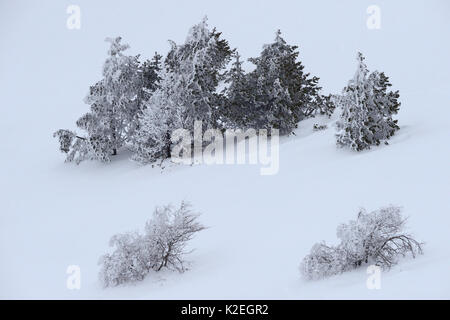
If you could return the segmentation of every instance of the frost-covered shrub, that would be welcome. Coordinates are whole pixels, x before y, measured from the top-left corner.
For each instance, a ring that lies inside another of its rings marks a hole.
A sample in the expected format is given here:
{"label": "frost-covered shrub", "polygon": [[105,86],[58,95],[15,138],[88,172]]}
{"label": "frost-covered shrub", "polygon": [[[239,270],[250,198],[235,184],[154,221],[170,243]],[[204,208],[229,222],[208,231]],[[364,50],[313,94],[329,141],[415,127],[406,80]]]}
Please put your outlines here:
{"label": "frost-covered shrub", "polygon": [[145,236],[149,246],[151,247],[154,255],[154,260],[152,266],[154,270],[158,271],[165,267],[176,270],[181,272],[185,271],[183,260],[183,256],[187,253],[185,249],[188,241],[191,240],[196,233],[206,228],[197,221],[198,215],[192,212],[188,203],[182,202],[179,208],[175,209],[169,205],[155,209],[152,220],[148,221],[145,228]]}
{"label": "frost-covered shrub", "polygon": [[150,251],[146,250],[143,236],[136,233],[127,233],[115,235],[110,239],[110,246],[115,247],[115,251],[111,254],[107,254],[101,257],[99,263],[102,264],[102,269],[100,273],[100,280],[105,287],[110,286],[116,286],[123,283],[143,280],[149,269],[149,263],[151,258],[149,255]]}
{"label": "frost-covered shrub", "polygon": [[359,213],[356,220],[353,220],[346,224],[341,224],[337,229],[337,236],[341,241],[339,245],[335,246],[328,246],[324,243],[315,244],[311,250],[310,254],[305,257],[302,262],[300,268],[301,272],[306,279],[317,279],[333,275],[356,268],[364,264],[374,264],[386,269],[396,264],[399,257],[410,254],[414,257],[418,254],[422,254],[422,244],[417,241],[409,234],[404,231],[405,227],[406,219],[401,216],[401,209],[398,207],[390,206],[376,211],[367,213],[363,208]]}
{"label": "frost-covered shrub", "polygon": [[306,278],[311,279],[318,279],[329,276],[341,273],[345,270],[347,263],[345,253],[340,250],[337,247],[329,246],[322,242],[321,243],[317,243],[313,246],[309,255],[304,258],[300,266],[300,271]]}
{"label": "frost-covered shrub", "polygon": [[197,221],[199,215],[192,212],[188,203],[182,202],[179,208],[174,208],[170,205],[155,209],[153,216],[146,224],[144,234],[142,235],[136,232],[116,235],[111,238],[110,245],[116,247],[113,253],[102,256],[99,262],[102,266],[99,277],[104,286],[116,286],[123,283],[138,281],[143,280],[150,270],[159,271],[164,268],[182,272],[186,270],[184,263],[184,255],[188,253],[185,249],[188,241],[192,239],[197,232],[203,230],[205,227]]}

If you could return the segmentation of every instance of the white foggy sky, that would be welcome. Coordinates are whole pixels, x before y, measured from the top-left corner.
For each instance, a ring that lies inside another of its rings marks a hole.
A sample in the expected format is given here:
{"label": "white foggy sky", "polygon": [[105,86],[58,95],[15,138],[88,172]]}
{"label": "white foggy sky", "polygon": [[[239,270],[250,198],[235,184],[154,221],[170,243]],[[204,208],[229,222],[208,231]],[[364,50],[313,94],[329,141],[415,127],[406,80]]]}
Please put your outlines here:
{"label": "white foggy sky", "polygon": [[[258,55],[263,44],[273,41],[275,29],[280,28],[288,43],[300,45],[300,57],[308,71],[319,77],[325,93],[338,93],[354,73],[356,51],[361,50],[366,56],[369,69],[385,71],[396,88],[400,90],[403,99],[413,98],[424,90],[436,90],[447,93],[450,85],[450,45],[448,39],[450,28],[450,2],[444,0],[438,1],[330,1],[210,1],[86,1],[82,0],[60,1],[0,1],[0,31],[3,45],[0,54],[0,84],[7,99],[2,100],[24,110],[34,107],[22,99],[13,99],[26,92],[40,108],[48,108],[52,115],[70,125],[77,117],[81,110],[87,110],[82,101],[87,91],[88,86],[100,78],[102,64],[106,56],[107,46],[104,37],[120,35],[131,45],[130,53],[150,57],[155,50],[165,54],[169,47],[166,39],[171,39],[179,43],[184,41],[189,27],[201,20],[204,15],[208,15],[210,27],[216,26],[233,48],[237,47],[244,59]],[[66,25],[66,7],[72,3],[81,7],[81,30],[67,30]],[[369,30],[366,26],[367,6],[377,4],[381,9],[381,30]],[[14,114],[4,114],[7,123],[14,119]],[[425,99],[423,95],[417,99]]]}

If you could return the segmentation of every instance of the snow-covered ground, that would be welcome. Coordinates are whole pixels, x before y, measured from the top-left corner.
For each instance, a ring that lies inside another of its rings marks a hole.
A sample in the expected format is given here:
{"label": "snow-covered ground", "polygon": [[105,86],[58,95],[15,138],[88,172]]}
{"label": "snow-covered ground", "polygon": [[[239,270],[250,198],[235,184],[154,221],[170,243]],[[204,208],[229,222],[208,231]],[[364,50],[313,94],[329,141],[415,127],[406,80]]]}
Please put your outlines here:
{"label": "snow-covered ground", "polygon": [[[224,8],[209,1],[148,3],[125,1],[119,3],[79,1],[83,19],[81,30],[68,30],[65,25],[67,1],[2,1],[0,5],[0,32],[3,45],[0,54],[0,135],[2,139],[0,163],[0,298],[55,298],[68,299],[91,298],[161,299],[268,298],[276,299],[345,298],[367,299],[450,298],[450,149],[450,49],[445,37],[450,31],[450,3],[443,1],[379,1],[383,19],[381,30],[367,30],[365,23],[367,6],[373,3],[364,1],[322,2],[280,1],[249,3],[239,10],[232,2]],[[296,135],[281,141],[279,174],[261,177],[258,166],[243,165],[217,166],[168,166],[165,170],[135,164],[123,153],[107,165],[91,162],[79,165],[65,164],[51,133],[58,128],[73,128],[74,122],[88,108],[81,102],[89,85],[99,78],[107,46],[102,40],[107,36],[122,35],[131,46],[131,52],[151,56],[155,50],[167,50],[165,39],[183,40],[189,26],[199,21],[204,14],[245,57],[257,55],[263,43],[272,41],[274,30],[281,28],[288,42],[300,44],[301,57],[308,70],[319,77],[326,92],[338,92],[355,71],[355,52],[360,49],[366,56],[369,69],[385,71],[401,95],[400,130],[387,145],[359,153],[336,149],[332,119],[313,119],[301,122]],[[407,258],[388,272],[382,274],[380,290],[367,290],[367,273],[362,269],[320,281],[306,282],[300,278],[298,266],[313,244],[321,240],[336,243],[336,226],[355,217],[359,206],[374,210],[389,204],[401,205],[409,218],[408,226],[418,239],[426,242],[424,255],[414,259]],[[109,250],[108,241],[113,234],[142,228],[156,205],[179,202],[188,199],[201,214],[201,221],[209,227],[192,240],[191,269],[183,274],[171,272],[151,273],[143,282],[104,290],[97,281],[98,258]],[[70,264],[81,267],[81,290],[68,290],[66,269]],[[315,122],[331,124],[326,131],[313,132],[312,127]]]}

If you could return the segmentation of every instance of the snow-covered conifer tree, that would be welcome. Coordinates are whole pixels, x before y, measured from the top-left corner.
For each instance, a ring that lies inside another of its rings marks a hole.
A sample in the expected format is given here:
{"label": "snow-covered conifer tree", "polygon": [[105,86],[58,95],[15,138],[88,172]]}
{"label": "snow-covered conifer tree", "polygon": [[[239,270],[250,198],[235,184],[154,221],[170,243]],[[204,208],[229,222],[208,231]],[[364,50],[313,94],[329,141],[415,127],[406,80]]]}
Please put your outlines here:
{"label": "snow-covered conifer tree", "polygon": [[235,52],[234,56],[234,60],[230,69],[225,76],[225,83],[228,85],[224,91],[226,99],[225,104],[221,109],[225,124],[225,127],[230,128],[236,128],[243,129],[251,126],[252,117],[255,106],[255,95],[248,77],[245,73],[242,67],[243,62],[241,61],[239,53]]}
{"label": "snow-covered conifer tree", "polygon": [[142,76],[139,76],[139,64],[138,57],[124,55],[123,52],[130,47],[121,43],[121,38],[109,39],[106,40],[112,44],[108,52],[109,56],[105,62],[103,69],[103,79],[93,86],[84,101],[91,106],[91,122],[83,128],[90,134],[95,133],[107,138],[112,148],[112,155],[117,154],[117,150],[123,146],[127,140],[133,133],[136,127],[136,119],[140,106],[140,102],[143,94],[142,89]]}
{"label": "snow-covered conifer tree", "polygon": [[170,157],[171,149],[171,132],[177,128],[183,128],[184,120],[183,114],[184,90],[185,89],[183,79],[181,74],[170,72],[165,64],[162,70],[159,74],[161,78],[158,89],[144,103],[144,110],[138,119],[139,123],[139,128],[136,133],[133,145],[133,160],[143,163],[152,163],[159,159],[165,159]]}
{"label": "snow-covered conifer tree", "polygon": [[156,52],[151,60],[146,60],[141,64],[140,69],[142,73],[143,81],[143,89],[144,93],[143,100],[147,100],[151,95],[158,87],[161,79],[159,73],[162,68],[162,56]]}
{"label": "snow-covered conifer tree", "polygon": [[206,16],[201,22],[191,28],[184,44],[180,46],[173,44],[172,49],[167,56],[166,63],[170,72],[180,75],[184,86],[182,89],[184,90],[183,112],[185,129],[193,128],[193,123],[195,120],[202,121],[207,126],[215,126],[213,119],[214,108],[217,104],[216,90],[220,79],[220,72],[226,65],[230,61],[232,52],[226,40],[220,38],[221,34],[214,29],[209,30]]}
{"label": "snow-covered conifer tree", "polygon": [[87,133],[79,135],[67,130],[58,130],[55,134],[64,145],[61,145],[60,150],[68,154],[66,161],[74,161],[78,163],[86,159],[95,159],[103,161],[109,161],[111,155],[116,155],[119,149],[131,141],[138,126],[137,118],[140,113],[142,100],[150,94],[158,80],[153,73],[157,71],[157,65],[141,64],[138,56],[128,56],[123,53],[129,46],[121,43],[121,37],[105,40],[111,43],[108,55],[103,67],[103,78],[91,87],[85,101],[90,107],[90,111],[81,117],[76,123],[78,127]]}
{"label": "snow-covered conifer tree", "polygon": [[324,108],[323,102],[326,100],[319,94],[318,77],[312,77],[303,71],[304,67],[301,62],[297,60],[299,54],[297,50],[298,47],[289,45],[281,36],[281,32],[278,29],[274,42],[264,46],[262,51],[259,57],[248,59],[257,66],[254,71],[249,74],[250,80],[253,87],[253,93],[256,99],[256,112],[253,112],[253,126],[256,128],[279,128],[281,134],[290,134],[296,127],[298,122],[307,116],[313,115],[316,109]]}
{"label": "snow-covered conifer tree", "polygon": [[398,92],[387,91],[391,85],[387,77],[382,73],[376,72],[370,73],[364,61],[365,57],[359,52],[357,57],[358,63],[357,70],[353,78],[343,90],[343,95],[337,100],[342,109],[340,119],[337,123],[337,145],[343,147],[347,146],[354,150],[359,151],[367,149],[374,145],[378,145],[383,141],[388,140],[399,128],[397,124],[397,120],[393,120],[392,116],[398,112],[400,104],[398,101],[399,96]]}
{"label": "snow-covered conifer tree", "polygon": [[371,131],[373,134],[373,138],[376,145],[380,144],[384,140],[388,140],[396,131],[400,129],[398,125],[398,120],[394,120],[392,116],[398,113],[400,105],[399,98],[399,91],[387,91],[393,85],[389,82],[389,78],[382,72],[375,71],[369,76],[371,84],[373,84],[372,101],[374,107],[372,111],[369,115],[369,118],[371,122]]}
{"label": "snow-covered conifer tree", "polygon": [[192,131],[196,120],[201,121],[205,127],[215,127],[218,116],[218,106],[223,105],[219,100],[220,96],[216,91],[220,79],[221,71],[229,61],[232,53],[227,41],[220,38],[221,34],[214,29],[209,31],[205,18],[202,22],[192,27],[184,44],[179,46],[172,42],[172,48],[168,54],[162,71],[160,75],[161,80],[158,88],[145,104],[146,108],[139,120],[138,140],[134,146],[135,154],[134,159],[145,163],[152,162],[161,157],[167,158],[170,153],[171,146],[170,141],[171,132],[176,129],[182,128]]}

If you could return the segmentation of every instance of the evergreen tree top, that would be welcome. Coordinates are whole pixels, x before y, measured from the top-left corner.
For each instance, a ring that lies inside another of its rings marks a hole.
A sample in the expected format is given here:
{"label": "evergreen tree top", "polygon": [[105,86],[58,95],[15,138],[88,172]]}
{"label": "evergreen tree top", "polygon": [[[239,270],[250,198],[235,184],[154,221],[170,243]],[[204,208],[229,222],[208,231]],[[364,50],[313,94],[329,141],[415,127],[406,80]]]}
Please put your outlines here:
{"label": "evergreen tree top", "polygon": [[129,46],[128,44],[121,44],[122,37],[121,39],[120,35],[119,37],[113,38],[106,38],[105,41],[111,43],[110,49],[108,50],[108,54],[112,56],[114,56],[118,54],[120,55],[122,51],[128,50]]}
{"label": "evergreen tree top", "polygon": [[[165,63],[169,68],[169,70],[176,70],[184,66],[183,68],[190,68],[199,63],[204,63],[205,65],[203,69],[207,70],[206,64],[216,65],[222,68],[225,64],[229,62],[229,58],[233,52],[230,48],[227,40],[220,38],[221,34],[214,27],[211,31],[208,27],[206,16],[202,21],[191,28],[184,44],[178,45],[174,42],[170,41],[172,47],[166,58]],[[186,66],[187,62],[190,66]]]}
{"label": "evergreen tree top", "polygon": [[[273,60],[276,64],[280,62],[278,59],[287,59],[292,61],[289,63],[295,63],[296,60],[299,54],[297,50],[299,46],[293,45],[289,45],[284,39],[281,35],[281,31],[278,29],[275,34],[274,42],[267,44],[263,45],[263,49],[260,55],[260,57],[256,58],[251,58],[248,60],[257,65],[261,62],[268,59]],[[301,62],[297,64],[301,67]]]}
{"label": "evergreen tree top", "polygon": [[243,71],[242,67],[243,61],[240,60],[241,55],[237,52],[236,51],[233,55],[234,59],[235,58],[232,64],[232,66],[231,70],[233,70],[239,73],[243,73]]}
{"label": "evergreen tree top", "polygon": [[197,25],[192,26],[188,33],[185,43],[187,44],[193,42],[204,41],[208,39],[209,39],[210,33],[208,26],[207,19],[208,21],[207,16],[205,16],[200,23],[196,24]]}
{"label": "evergreen tree top", "polygon": [[282,30],[278,29],[275,34],[276,34],[275,41],[275,43],[280,44],[284,44],[286,43],[284,39],[281,36],[281,31]]}
{"label": "evergreen tree top", "polygon": [[357,53],[357,58],[358,66],[353,80],[357,83],[361,82],[362,80],[366,78],[369,72],[368,68],[365,62],[364,63],[365,58],[363,54],[360,52]]}
{"label": "evergreen tree top", "polygon": [[245,73],[242,67],[243,61],[240,60],[240,55],[236,50],[233,54],[234,59],[231,66],[230,70],[225,73],[225,83],[233,83],[237,82],[241,80],[245,77]]}

